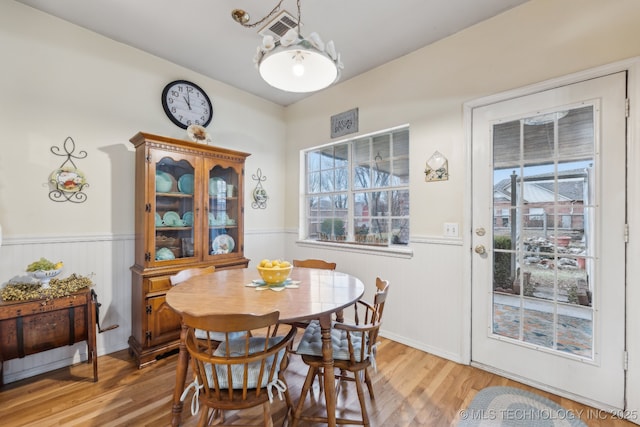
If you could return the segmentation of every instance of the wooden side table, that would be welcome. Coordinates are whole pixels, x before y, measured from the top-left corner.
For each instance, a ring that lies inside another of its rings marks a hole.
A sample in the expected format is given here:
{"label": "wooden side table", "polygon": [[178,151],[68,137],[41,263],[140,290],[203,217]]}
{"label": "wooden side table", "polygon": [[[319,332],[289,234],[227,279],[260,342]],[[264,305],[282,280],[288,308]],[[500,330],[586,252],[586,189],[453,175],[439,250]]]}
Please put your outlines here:
{"label": "wooden side table", "polygon": [[3,386],[2,366],[4,361],[17,358],[22,358],[28,355],[83,341],[87,341],[88,356],[87,363],[93,363],[93,382],[98,381],[96,341],[96,329],[97,325],[96,310],[96,301],[92,297],[91,290],[87,288],[76,292],[69,296],[48,300],[43,299],[37,300],[0,302],[0,386]]}

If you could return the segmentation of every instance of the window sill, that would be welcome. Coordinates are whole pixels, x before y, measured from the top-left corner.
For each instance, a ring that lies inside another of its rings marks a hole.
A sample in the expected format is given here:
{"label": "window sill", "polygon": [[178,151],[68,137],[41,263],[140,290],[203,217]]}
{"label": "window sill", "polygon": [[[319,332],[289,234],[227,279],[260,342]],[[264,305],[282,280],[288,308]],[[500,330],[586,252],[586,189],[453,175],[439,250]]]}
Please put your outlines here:
{"label": "window sill", "polygon": [[386,255],[409,259],[413,257],[413,251],[410,247],[403,245],[379,246],[358,244],[345,242],[346,243],[328,241],[306,240],[299,240],[295,243],[300,246],[309,247],[338,249],[344,251],[356,253]]}

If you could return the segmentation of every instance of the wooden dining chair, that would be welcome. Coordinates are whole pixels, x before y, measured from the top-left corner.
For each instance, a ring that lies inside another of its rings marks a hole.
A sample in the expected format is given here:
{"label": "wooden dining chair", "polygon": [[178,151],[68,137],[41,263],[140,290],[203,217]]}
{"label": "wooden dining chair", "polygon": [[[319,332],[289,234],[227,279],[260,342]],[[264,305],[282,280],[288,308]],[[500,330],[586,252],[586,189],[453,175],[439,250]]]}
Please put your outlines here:
{"label": "wooden dining chair", "polygon": [[[198,423],[198,427],[208,425],[212,422],[224,423],[224,410],[240,410],[263,405],[263,426],[273,426],[271,415],[271,403],[275,396],[285,397],[288,419],[292,406],[284,374],[288,364],[288,355],[297,330],[291,325],[278,324],[279,312],[275,311],[264,315],[240,314],[222,314],[203,316],[194,316],[183,312],[183,322],[188,327],[185,344],[192,360],[195,379],[188,389],[195,388],[191,406],[193,416],[202,408]],[[225,334],[224,340],[219,344],[207,338],[201,339],[196,337],[196,330],[210,331],[214,329]]]}
{"label": "wooden dining chair", "polygon": [[330,262],[319,259],[313,259],[297,260],[293,259],[293,266],[296,267],[313,268],[318,269],[335,270],[337,264],[334,262]]}
{"label": "wooden dining chair", "polygon": [[187,280],[192,277],[206,274],[210,274],[215,272],[215,266],[210,266],[202,268],[193,268],[182,270],[174,275],[170,276],[170,280],[172,287]]}
{"label": "wooden dining chair", "polygon": [[[320,259],[312,259],[298,260],[294,259],[292,263],[294,267],[310,268],[328,270],[335,270],[337,265],[335,262],[330,262]],[[310,321],[299,321],[293,323],[297,328],[303,329],[307,327]],[[336,320],[341,321],[342,312],[338,312],[336,315]]]}
{"label": "wooden dining chair", "polygon": [[[208,266],[201,268],[191,268],[182,270],[174,275],[170,276],[170,281],[172,286],[175,286],[193,277],[209,274],[215,273],[215,266]],[[209,337],[215,341],[221,342],[224,338],[224,334],[212,331],[209,332]],[[196,331],[196,336],[201,339],[205,338],[207,334],[204,330],[201,330]]]}
{"label": "wooden dining chair", "polygon": [[[368,368],[376,368],[375,361],[378,335],[389,287],[388,281],[376,278],[376,293],[372,304],[359,300],[354,306],[354,323],[334,323],[331,332],[332,336],[334,367],[339,374],[335,375],[336,380],[354,382],[360,405],[361,419],[337,418],[337,424],[355,424],[370,426],[362,385],[362,380],[366,384],[371,399],[375,398],[372,384]],[[310,367],[301,391],[301,395],[293,415],[292,426],[296,426],[300,420],[315,422],[327,422],[327,416],[307,416],[303,414],[306,397],[313,383],[315,377],[321,375],[323,364],[321,330],[319,322],[313,320],[306,329],[301,339],[296,352],[302,356],[302,361]],[[358,312],[363,309],[363,313]]]}
{"label": "wooden dining chair", "polygon": [[[300,260],[294,259],[292,262],[294,267],[310,268],[328,270],[335,270],[338,265],[334,262],[330,262],[320,259],[308,259]],[[309,321],[300,321],[292,323],[297,327],[301,329],[305,329],[309,325]],[[343,314],[342,310],[335,313],[336,322],[337,321],[343,322]],[[320,389],[322,390],[324,385],[320,381]],[[321,379],[321,370],[318,374],[318,378]]]}

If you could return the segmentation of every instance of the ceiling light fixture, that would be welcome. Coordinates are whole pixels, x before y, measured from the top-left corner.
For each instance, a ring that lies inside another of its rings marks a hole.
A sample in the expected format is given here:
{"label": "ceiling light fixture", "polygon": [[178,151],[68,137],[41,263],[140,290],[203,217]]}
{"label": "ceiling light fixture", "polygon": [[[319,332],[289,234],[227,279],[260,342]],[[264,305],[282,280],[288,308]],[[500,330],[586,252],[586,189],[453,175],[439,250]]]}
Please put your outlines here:
{"label": "ceiling light fixture", "polygon": [[[300,32],[300,4],[301,0],[297,0],[297,8],[298,14],[296,27],[288,30],[278,41],[272,35],[265,35],[261,44],[258,48],[254,61],[262,78],[271,86],[284,91],[300,93],[314,92],[328,87],[339,79],[343,65],[332,40],[325,44],[317,33],[313,32],[306,38]],[[231,14],[234,20],[243,26],[251,28],[259,25],[279,11],[281,5],[284,0],[280,0],[268,15],[254,23],[249,23],[250,18],[248,13],[239,9],[233,10]]]}
{"label": "ceiling light fixture", "polygon": [[559,120],[567,116],[570,111],[560,111],[549,113],[547,113],[535,116],[524,118],[523,121],[525,125],[543,125],[547,124],[552,123],[556,120]]}

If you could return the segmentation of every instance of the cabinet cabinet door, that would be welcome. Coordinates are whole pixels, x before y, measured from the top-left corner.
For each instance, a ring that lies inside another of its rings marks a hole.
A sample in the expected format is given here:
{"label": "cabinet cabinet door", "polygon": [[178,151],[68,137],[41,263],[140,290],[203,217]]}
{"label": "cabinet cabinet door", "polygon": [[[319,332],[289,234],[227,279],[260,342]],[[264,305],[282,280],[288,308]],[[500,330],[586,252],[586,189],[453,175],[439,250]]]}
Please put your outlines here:
{"label": "cabinet cabinet door", "polygon": [[242,167],[235,164],[227,164],[223,162],[216,162],[209,159],[205,160],[206,189],[205,198],[208,214],[207,222],[208,232],[206,236],[208,240],[204,248],[206,256],[222,259],[227,258],[234,258],[243,253],[243,244],[242,221],[243,216],[241,199],[242,191]]}
{"label": "cabinet cabinet door", "polygon": [[199,156],[185,155],[169,151],[157,150],[151,150],[150,157],[150,177],[155,177],[155,181],[149,179],[148,198],[151,202],[150,206],[147,236],[152,240],[146,243],[149,250],[147,258],[151,265],[161,265],[169,263],[188,263],[201,257],[200,248],[201,235],[198,231],[201,221],[201,200],[200,196],[203,178],[202,173],[202,160]]}
{"label": "cabinet cabinet door", "polygon": [[174,340],[179,339],[181,324],[181,317],[165,303],[165,295],[154,297],[148,299],[148,319],[147,344],[151,346],[163,344]]}

